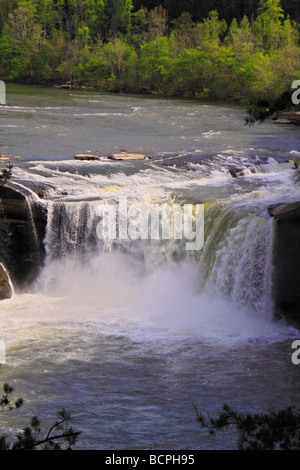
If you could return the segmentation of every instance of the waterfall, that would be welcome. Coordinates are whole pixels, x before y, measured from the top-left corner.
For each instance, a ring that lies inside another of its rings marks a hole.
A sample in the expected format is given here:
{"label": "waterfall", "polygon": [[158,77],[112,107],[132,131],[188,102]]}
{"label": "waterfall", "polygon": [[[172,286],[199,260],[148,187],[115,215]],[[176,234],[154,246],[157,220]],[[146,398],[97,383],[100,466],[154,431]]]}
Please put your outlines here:
{"label": "waterfall", "polygon": [[25,199],[27,207],[29,221],[31,228],[33,236],[34,243],[36,248],[39,249],[40,244],[34,216],[35,204],[45,204],[37,195],[34,191],[19,183],[9,181],[8,186],[15,190],[22,195]]}
{"label": "waterfall", "polygon": [[96,212],[97,204],[89,202],[66,203],[62,202],[49,202],[48,207],[48,219],[45,243],[47,259],[49,261],[67,256],[68,255],[90,253],[96,250],[99,240],[97,239],[96,228],[97,223]]}
{"label": "waterfall", "polygon": [[48,210],[48,222],[45,243],[48,263],[70,256],[77,257],[84,255],[88,257],[108,251],[125,253],[132,258],[142,261],[146,271],[151,273],[161,267],[184,260],[198,266],[199,278],[199,290],[209,291],[213,296],[226,298],[232,301],[235,305],[269,319],[272,317],[273,306],[271,297],[272,285],[272,271],[273,226],[271,220],[254,205],[243,205],[214,203],[206,210],[206,242],[202,252],[186,253],[185,244],[175,241],[159,241],[145,240],[131,241],[114,240],[109,245],[97,238],[96,229],[99,218],[96,211],[100,201],[84,202],[50,202]]}
{"label": "waterfall", "polygon": [[11,290],[12,296],[16,293],[15,292],[14,286],[8,271],[2,263],[0,263],[0,269],[1,267],[3,271],[7,277],[8,283]]}
{"label": "waterfall", "polygon": [[214,294],[220,294],[224,297],[230,298],[235,304],[270,319],[273,313],[272,288],[273,266],[272,267],[274,230],[272,220],[256,208],[244,206],[221,207],[216,204],[211,207],[207,218],[210,229],[201,259],[202,280],[207,289]]}

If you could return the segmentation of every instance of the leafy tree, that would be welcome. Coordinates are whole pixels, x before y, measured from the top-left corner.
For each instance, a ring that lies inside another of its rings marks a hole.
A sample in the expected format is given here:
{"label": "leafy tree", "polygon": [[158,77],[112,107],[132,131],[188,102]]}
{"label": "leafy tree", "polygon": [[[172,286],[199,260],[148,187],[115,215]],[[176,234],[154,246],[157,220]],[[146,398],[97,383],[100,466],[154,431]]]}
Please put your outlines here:
{"label": "leafy tree", "polygon": [[209,44],[216,45],[216,46],[220,44],[221,38],[225,33],[227,29],[227,25],[224,19],[220,21],[218,11],[214,10],[209,13],[209,17],[205,19],[203,23],[203,38],[205,43]]}
{"label": "leafy tree", "polygon": [[283,10],[280,4],[280,0],[261,0],[258,10],[258,16],[255,25],[258,35],[264,47],[271,50],[280,48],[282,24],[284,17]]}
{"label": "leafy tree", "polygon": [[236,429],[238,436],[237,446],[239,450],[300,450],[300,411],[291,407],[278,411],[272,410],[262,414],[240,413],[235,411],[225,403],[217,418],[207,417],[200,413],[194,405],[200,425],[205,428],[212,434],[219,430],[230,428]]}
{"label": "leafy tree", "polygon": [[114,89],[115,87],[123,89],[126,85],[126,80],[131,70],[130,64],[131,65],[135,58],[135,52],[133,46],[131,46],[121,37],[116,37],[111,41],[103,46],[103,57],[107,67],[110,72],[110,86]]}
{"label": "leafy tree", "polygon": [[109,0],[105,2],[106,13],[109,19],[108,21],[109,31],[106,35],[114,36],[118,33],[128,34],[130,29],[131,23],[131,12],[133,8],[132,0]]}
{"label": "leafy tree", "polygon": [[227,40],[230,45],[233,49],[236,57],[238,57],[247,54],[253,53],[255,49],[255,38],[252,27],[250,23],[248,18],[245,16],[241,21],[239,25],[236,19],[234,18],[229,29]]}
{"label": "leafy tree", "polygon": [[[39,419],[35,416],[30,420],[30,424],[21,431],[17,432],[12,440],[5,434],[0,435],[0,450],[71,450],[76,443],[80,433],[69,426],[70,422],[70,416],[64,409],[58,413],[58,419],[49,429],[49,430],[42,435],[41,424]],[[25,402],[20,398],[14,401],[12,397],[15,389],[6,383],[3,386],[3,394],[0,400],[0,404],[1,412],[10,411],[21,408]]]}
{"label": "leafy tree", "polygon": [[193,20],[191,14],[187,12],[183,12],[180,17],[175,20],[171,21],[172,31],[175,39],[176,49],[177,54],[181,53],[187,49],[192,49],[200,46],[202,42],[203,38],[203,32],[199,24],[196,24]]}
{"label": "leafy tree", "polygon": [[[2,186],[12,177],[12,173],[13,165],[9,163],[6,167],[7,168],[2,169],[0,173],[0,186]],[[0,407],[1,405],[1,400],[0,402]]]}
{"label": "leafy tree", "polygon": [[290,90],[293,75],[299,70],[300,50],[299,48],[285,48],[268,54],[261,52],[255,55],[253,59],[253,68],[252,77],[249,81],[249,95],[254,100],[264,102],[272,111],[276,102],[284,92]]}
{"label": "leafy tree", "polygon": [[130,35],[130,41],[134,44],[137,51],[142,43],[143,45],[147,40],[146,38],[149,31],[149,17],[147,8],[142,7],[136,12],[132,14],[132,21]]}
{"label": "leafy tree", "polygon": [[167,34],[168,24],[168,12],[161,6],[159,6],[150,11],[148,15],[149,27],[149,34],[148,41],[155,40],[161,38]]}
{"label": "leafy tree", "polygon": [[[273,108],[281,97],[289,93],[292,81],[299,77],[299,25],[290,17],[285,15],[279,0],[234,0],[230,2],[223,0],[208,0],[204,3],[192,0],[176,1],[170,0],[140,2],[135,0],[0,0],[0,74],[2,78],[40,83],[69,83],[74,86],[95,86],[105,90],[138,92],[143,91],[196,96],[207,99],[241,99]],[[295,16],[295,0],[282,0],[282,5]]]}
{"label": "leafy tree", "polygon": [[139,62],[142,75],[142,83],[144,87],[149,89],[152,91],[161,91],[163,90],[165,78],[169,71],[171,65],[172,59],[170,55],[170,40],[166,37],[162,37],[147,44],[141,46],[140,53],[140,60]]}

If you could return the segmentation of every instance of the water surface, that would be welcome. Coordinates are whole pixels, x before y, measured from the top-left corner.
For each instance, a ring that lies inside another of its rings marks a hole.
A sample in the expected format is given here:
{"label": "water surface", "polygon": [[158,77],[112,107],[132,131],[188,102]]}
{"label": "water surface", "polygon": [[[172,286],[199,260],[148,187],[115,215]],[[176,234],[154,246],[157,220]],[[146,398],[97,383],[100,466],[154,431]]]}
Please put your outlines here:
{"label": "water surface", "polygon": [[[65,406],[74,417],[74,426],[82,431],[78,447],[92,449],[200,449],[231,448],[235,447],[235,435],[230,432],[212,437],[197,424],[192,402],[203,412],[217,413],[225,401],[238,410],[259,412],[269,407],[299,406],[299,369],[291,363],[291,343],[300,333],[273,317],[272,286],[272,252],[274,228],[266,208],[273,203],[299,201],[299,186],[296,182],[292,158],[300,154],[299,129],[266,123],[250,127],[244,126],[245,110],[239,106],[191,101],[46,89],[8,84],[8,106],[0,108],[0,153],[23,156],[15,165],[12,184],[45,190],[43,203],[48,205],[48,223],[45,243],[47,258],[39,278],[28,291],[16,293],[11,301],[5,301],[0,304],[1,336],[7,347],[7,364],[0,369],[2,383],[8,380],[26,400],[24,412],[2,417],[9,429],[24,423],[34,413],[50,424],[56,411]],[[205,248],[199,253],[187,253],[182,243],[162,241],[120,241],[104,244],[96,237],[97,207],[102,200],[117,205],[120,196],[146,204],[205,203]],[[144,151],[149,158],[141,162],[112,162],[106,157],[109,152],[123,149]],[[100,161],[89,163],[72,161],[74,153],[99,152]]]}

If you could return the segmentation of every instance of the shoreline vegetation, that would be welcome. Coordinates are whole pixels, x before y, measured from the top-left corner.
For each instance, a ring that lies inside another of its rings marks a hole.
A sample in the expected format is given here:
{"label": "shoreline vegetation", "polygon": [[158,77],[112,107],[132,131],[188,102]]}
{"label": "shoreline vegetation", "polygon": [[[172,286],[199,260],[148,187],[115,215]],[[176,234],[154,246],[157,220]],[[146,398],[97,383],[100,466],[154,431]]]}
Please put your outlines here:
{"label": "shoreline vegetation", "polygon": [[252,7],[242,8],[245,2],[237,1],[231,15],[222,8],[223,2],[207,2],[214,8],[218,3],[218,10],[197,12],[189,0],[180,7],[176,2],[144,2],[148,8],[138,1],[128,0],[59,0],[36,0],[32,1],[2,0],[0,8],[0,78],[8,81],[75,89],[198,99],[202,101],[223,101],[245,103],[252,118],[259,121],[279,110],[300,110],[299,106],[292,105],[292,83],[300,77],[299,15],[291,0],[282,2],[291,16],[284,11],[279,0],[263,0],[251,2]]}

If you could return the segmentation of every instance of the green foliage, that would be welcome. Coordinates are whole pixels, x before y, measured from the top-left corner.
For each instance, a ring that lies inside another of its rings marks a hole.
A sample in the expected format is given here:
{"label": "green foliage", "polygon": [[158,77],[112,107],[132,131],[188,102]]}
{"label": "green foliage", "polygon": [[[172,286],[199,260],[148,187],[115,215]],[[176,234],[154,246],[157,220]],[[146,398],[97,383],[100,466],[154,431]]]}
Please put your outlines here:
{"label": "green foliage", "polygon": [[[9,163],[5,168],[0,171],[0,186],[2,186],[12,177],[12,173],[13,165],[12,165]],[[1,400],[0,402],[0,407],[1,405]]]}
{"label": "green foliage", "polygon": [[244,413],[238,413],[226,404],[224,404],[222,409],[217,418],[206,417],[195,408],[200,425],[208,430],[212,434],[220,430],[228,428],[235,428],[238,435],[238,441],[237,446],[239,450],[300,450],[300,411],[290,407],[279,411],[271,410],[265,413],[258,414]]}
{"label": "green foliage", "polygon": [[[285,14],[279,0],[252,0],[246,9],[243,1],[219,2],[219,9],[207,12],[207,6],[195,6],[195,2],[188,1],[182,2],[147,2],[149,9],[131,0],[35,0],[31,1],[11,0],[1,0],[0,5],[0,76],[4,79],[20,80],[35,83],[70,84],[76,87],[97,87],[103,90],[118,91],[160,93],[201,97],[203,99],[241,99],[254,103],[263,102],[271,109],[281,96],[289,92],[293,79],[300,74],[299,25]],[[237,15],[237,19],[231,16],[228,24],[222,17],[229,18],[230,12]],[[290,12],[295,10],[285,0]],[[207,17],[199,17],[206,11]]]}
{"label": "green foliage", "polygon": [[[21,431],[16,432],[15,436],[10,438],[5,434],[0,435],[0,450],[71,450],[76,443],[80,433],[72,428],[69,424],[71,419],[69,414],[64,409],[57,414],[57,421],[50,427],[48,431],[42,434],[41,424],[39,419],[35,416],[30,420],[29,424]],[[24,402],[22,398],[18,398],[14,402],[12,396],[15,389],[6,383],[3,386],[3,394],[0,400],[0,404],[1,412],[17,410],[23,406]]]}

